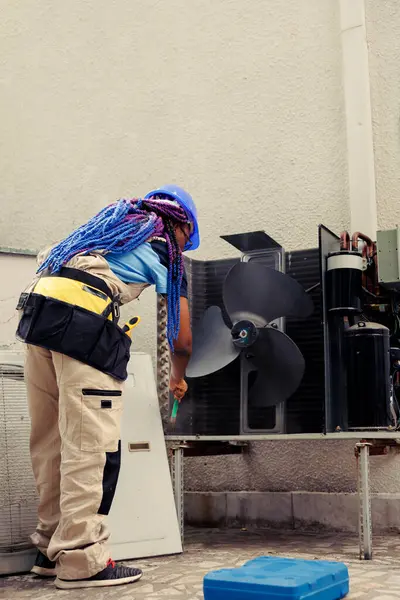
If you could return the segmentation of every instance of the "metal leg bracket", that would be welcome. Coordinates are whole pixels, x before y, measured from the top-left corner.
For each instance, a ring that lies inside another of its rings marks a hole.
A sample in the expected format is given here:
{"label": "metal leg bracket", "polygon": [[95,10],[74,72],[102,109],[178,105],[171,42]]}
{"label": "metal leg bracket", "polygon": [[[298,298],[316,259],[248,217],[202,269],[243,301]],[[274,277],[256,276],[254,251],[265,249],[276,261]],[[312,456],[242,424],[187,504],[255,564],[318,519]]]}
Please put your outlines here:
{"label": "metal leg bracket", "polygon": [[176,508],[178,520],[180,528],[182,544],[183,546],[184,538],[184,449],[181,445],[172,447],[171,452],[171,472]]}
{"label": "metal leg bracket", "polygon": [[369,472],[369,461],[371,444],[366,442],[356,443],[355,451],[357,463],[358,486],[359,508],[359,531],[360,559],[368,560],[372,560],[372,529],[371,506]]}

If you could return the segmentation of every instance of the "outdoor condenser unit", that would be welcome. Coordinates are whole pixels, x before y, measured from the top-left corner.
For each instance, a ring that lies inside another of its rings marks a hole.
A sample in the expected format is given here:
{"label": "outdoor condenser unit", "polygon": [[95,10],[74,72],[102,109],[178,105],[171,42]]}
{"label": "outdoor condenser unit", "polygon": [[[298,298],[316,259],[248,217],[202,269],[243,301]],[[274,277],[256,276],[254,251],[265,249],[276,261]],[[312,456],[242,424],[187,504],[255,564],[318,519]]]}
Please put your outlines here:
{"label": "outdoor condenser unit", "polygon": [[360,232],[337,235],[320,224],[318,248],[288,252],[262,231],[223,237],[242,253],[237,258],[208,261],[186,260],[189,288],[189,300],[193,324],[193,354],[187,371],[189,390],[169,433],[184,436],[246,436],[250,434],[321,433],[392,430],[400,427],[400,317],[398,230],[378,232],[377,244]]}
{"label": "outdoor condenser unit", "polygon": [[[262,231],[228,236],[223,238],[241,252],[241,257],[210,261],[186,260],[195,351],[188,373],[189,390],[185,402],[181,403],[173,433],[185,435],[244,435],[250,433],[273,433],[322,431],[324,410],[324,377],[323,338],[321,308],[319,250],[315,249],[285,253],[284,248]],[[198,355],[199,335],[206,338]],[[234,344],[228,344],[228,356],[226,342],[236,337]]]}

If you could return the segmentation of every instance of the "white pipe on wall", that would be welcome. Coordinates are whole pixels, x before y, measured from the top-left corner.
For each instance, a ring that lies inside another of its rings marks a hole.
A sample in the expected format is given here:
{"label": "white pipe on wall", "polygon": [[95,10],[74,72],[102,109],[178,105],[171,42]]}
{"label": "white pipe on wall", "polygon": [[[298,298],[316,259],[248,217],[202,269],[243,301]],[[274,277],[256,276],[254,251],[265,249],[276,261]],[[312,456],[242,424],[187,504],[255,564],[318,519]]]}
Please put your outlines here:
{"label": "white pipe on wall", "polygon": [[377,228],[377,217],[373,139],[368,51],[366,32],[364,0],[339,0],[340,4],[341,29],[343,64],[343,82],[345,103],[347,138],[350,216],[351,232],[361,231],[375,240]]}

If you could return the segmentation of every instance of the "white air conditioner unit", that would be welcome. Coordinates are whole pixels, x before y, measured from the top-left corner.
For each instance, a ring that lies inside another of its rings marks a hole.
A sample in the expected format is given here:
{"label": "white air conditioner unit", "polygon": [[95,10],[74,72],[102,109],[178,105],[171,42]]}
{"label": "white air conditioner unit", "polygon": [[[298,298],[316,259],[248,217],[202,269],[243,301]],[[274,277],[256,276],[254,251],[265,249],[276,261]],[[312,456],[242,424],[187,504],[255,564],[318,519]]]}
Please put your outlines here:
{"label": "white air conditioner unit", "polygon": [[29,535],[34,531],[36,524],[37,495],[31,467],[29,444],[30,421],[28,411],[23,371],[24,353],[0,352],[0,516],[0,575],[27,571],[32,567],[34,553],[29,540]]}
{"label": "white air conditioner unit", "polygon": [[[119,482],[108,522],[112,535],[110,540],[112,556],[117,560],[124,560],[161,555],[175,554],[182,552],[180,529],[176,512],[152,363],[150,356],[140,353],[133,353],[129,365],[126,386],[121,440],[122,458]],[[35,530],[37,499],[29,452],[29,434],[30,426],[23,373],[23,353],[0,352],[0,575],[19,573],[29,571],[33,563],[35,553],[29,542],[29,535]]]}

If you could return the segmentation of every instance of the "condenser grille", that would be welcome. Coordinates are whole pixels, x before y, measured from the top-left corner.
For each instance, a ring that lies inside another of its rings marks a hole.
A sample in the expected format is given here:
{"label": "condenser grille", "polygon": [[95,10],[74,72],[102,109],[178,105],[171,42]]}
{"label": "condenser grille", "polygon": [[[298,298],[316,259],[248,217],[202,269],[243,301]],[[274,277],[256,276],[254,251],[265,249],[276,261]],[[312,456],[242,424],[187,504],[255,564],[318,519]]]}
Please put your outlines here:
{"label": "condenser grille", "polygon": [[2,363],[0,367],[0,512],[0,552],[14,551],[30,547],[29,536],[35,528],[37,503],[36,491],[32,473],[29,451],[29,441],[30,423],[27,405],[23,371],[22,365]]}
{"label": "condenser grille", "polygon": [[320,268],[319,249],[312,249],[292,252],[286,254],[286,272],[297,281],[306,289],[315,288],[310,292],[314,305],[314,313],[305,320],[287,318],[286,323],[286,332],[299,347],[305,359],[306,367],[302,383],[296,392],[287,402],[287,433],[319,433],[323,431],[324,425],[324,339],[322,322],[321,290],[318,285],[320,278]]}
{"label": "condenser grille", "polygon": [[[236,360],[222,370],[207,376],[189,381],[189,390],[179,409],[177,422],[171,432],[178,434],[221,435],[238,434],[240,425],[240,362]],[[207,308],[213,305],[219,306],[222,310],[225,318],[229,321],[224,308],[222,296],[222,284],[229,270],[241,259],[237,258],[212,261],[185,260],[188,282],[190,307],[192,321],[194,325],[199,321]]]}

